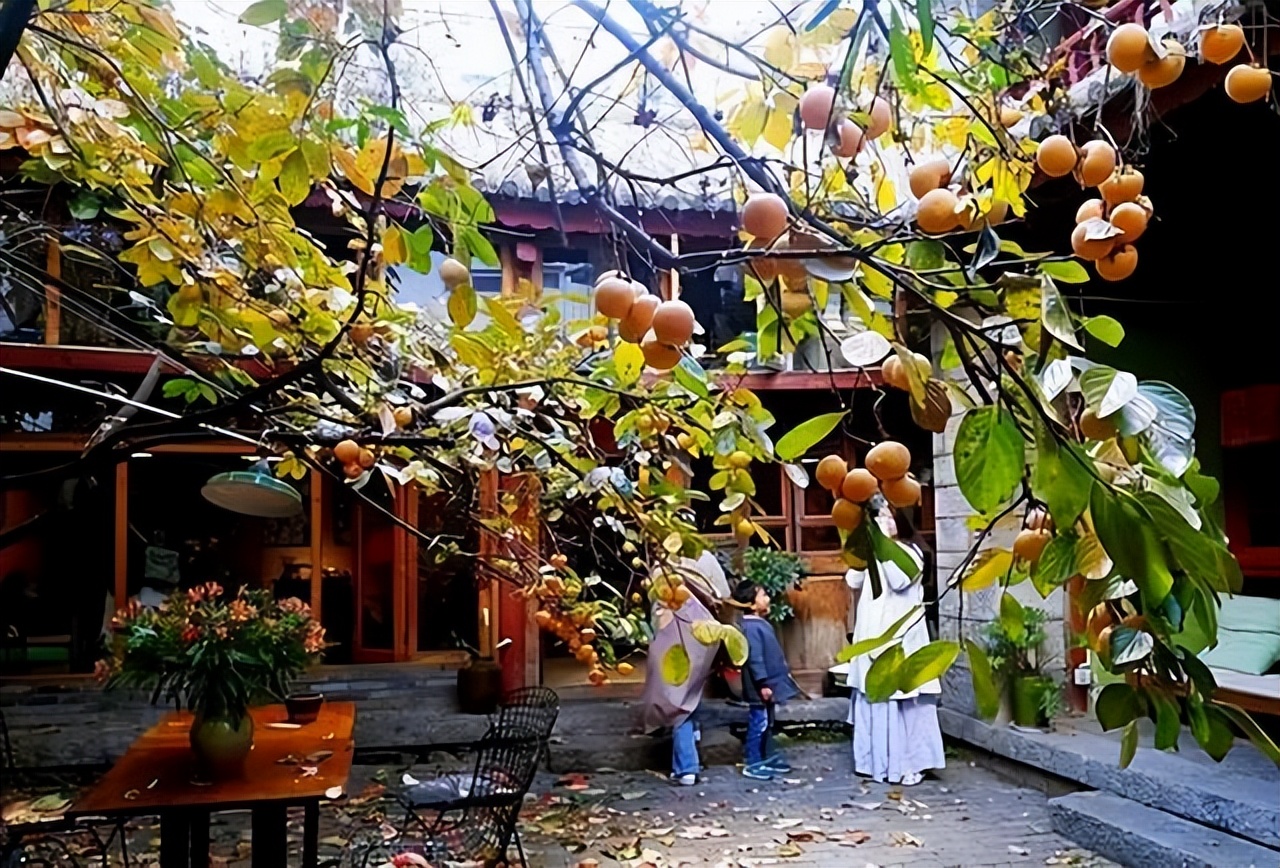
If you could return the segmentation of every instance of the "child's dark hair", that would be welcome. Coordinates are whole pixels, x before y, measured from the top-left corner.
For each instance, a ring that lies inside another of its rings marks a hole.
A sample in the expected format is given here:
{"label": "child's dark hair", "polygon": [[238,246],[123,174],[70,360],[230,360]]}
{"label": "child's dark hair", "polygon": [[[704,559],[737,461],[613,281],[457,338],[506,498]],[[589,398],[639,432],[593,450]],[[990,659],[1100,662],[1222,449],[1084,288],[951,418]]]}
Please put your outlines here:
{"label": "child's dark hair", "polygon": [[760,586],[755,582],[749,579],[744,579],[738,583],[732,594],[732,602],[741,608],[750,608],[754,605]]}

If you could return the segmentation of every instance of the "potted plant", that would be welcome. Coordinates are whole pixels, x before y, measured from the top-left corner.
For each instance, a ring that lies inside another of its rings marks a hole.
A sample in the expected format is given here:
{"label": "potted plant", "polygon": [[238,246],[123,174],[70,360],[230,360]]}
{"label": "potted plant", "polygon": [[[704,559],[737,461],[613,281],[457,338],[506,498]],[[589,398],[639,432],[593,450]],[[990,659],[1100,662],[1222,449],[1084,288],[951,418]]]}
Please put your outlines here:
{"label": "potted plant", "polygon": [[318,659],[324,647],[324,628],[312,617],[309,607],[297,598],[274,600],[266,590],[242,590],[230,599],[218,584],[211,582],[192,589],[173,593],[158,608],[146,608],[133,601],[113,617],[110,656],[98,662],[96,672],[108,687],[150,688],[153,702],[165,697],[194,713],[189,739],[202,771],[214,777],[230,777],[238,773],[252,744],[253,726],[248,707],[270,699],[285,700],[292,680]]}
{"label": "potted plant", "polygon": [[806,571],[801,557],[793,553],[770,548],[747,548],[743,554],[743,577],[762,587],[770,596],[772,601],[768,617],[773,624],[781,624],[795,616],[795,612],[787,596],[790,590],[801,588]]}
{"label": "potted plant", "polygon": [[1049,719],[1060,709],[1061,703],[1059,687],[1052,679],[1043,674],[1042,667],[1047,661],[1041,654],[1041,647],[1046,637],[1045,624],[1048,615],[1036,606],[1018,607],[1015,617],[997,619],[985,625],[983,632],[992,669],[1001,675],[1007,685],[1013,722],[1019,726],[1034,727],[1047,725]]}

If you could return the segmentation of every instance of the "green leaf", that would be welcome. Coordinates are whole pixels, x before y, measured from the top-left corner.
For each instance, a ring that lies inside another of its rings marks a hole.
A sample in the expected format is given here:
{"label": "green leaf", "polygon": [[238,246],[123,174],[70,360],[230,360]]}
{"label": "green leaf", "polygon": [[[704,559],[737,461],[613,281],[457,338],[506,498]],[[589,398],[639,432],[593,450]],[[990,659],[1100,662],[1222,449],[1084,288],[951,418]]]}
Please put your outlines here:
{"label": "green leaf", "polygon": [[993,719],[999,710],[1000,700],[994,683],[990,663],[985,651],[977,644],[967,638],[964,642],[977,709],[980,716],[985,719]]}
{"label": "green leaf", "polygon": [[1096,717],[1105,732],[1124,726],[1134,720],[1142,714],[1141,702],[1133,688],[1128,683],[1116,682],[1105,686],[1099,694],[1094,707]]}
{"label": "green leaf", "polygon": [[475,227],[466,226],[459,230],[457,240],[476,258],[486,265],[496,267],[499,263],[499,257],[492,245]]}
{"label": "green leaf", "polygon": [[782,461],[792,461],[801,457],[830,434],[846,415],[845,411],[820,415],[801,423],[779,439],[774,450]]}
{"label": "green leaf", "polygon": [[905,573],[910,579],[915,580],[920,576],[922,569],[921,565],[901,543],[885,535],[876,522],[864,522],[871,537],[872,549],[876,561],[882,563],[892,563]]}
{"label": "green leaf", "polygon": [[673,377],[680,386],[696,396],[704,399],[709,398],[710,392],[707,383],[707,374],[698,361],[690,356],[684,355],[681,360],[672,370]]}
{"label": "green leaf", "polygon": [[282,129],[266,133],[253,139],[246,149],[247,156],[255,162],[267,162],[282,156],[296,148],[298,143],[296,137],[290,130]]}
{"label": "green leaf", "polygon": [[921,39],[923,55],[927,58],[932,51],[934,36],[934,23],[930,0],[917,0],[916,7],[917,18]]}
{"label": "green leaf", "polygon": [[1208,536],[1203,530],[1196,530],[1165,500],[1152,491],[1137,494],[1138,501],[1150,516],[1160,537],[1168,547],[1177,565],[1188,574],[1220,592],[1235,592],[1243,580],[1239,564],[1224,544]]}
{"label": "green leaf", "polygon": [[960,648],[958,643],[947,640],[936,640],[913,652],[902,664],[898,689],[905,694],[916,690],[928,682],[941,677],[953,663],[959,654]]}
{"label": "green leaf", "polygon": [[1217,705],[1205,705],[1203,700],[1197,695],[1188,697],[1187,708],[1191,731],[1197,742],[1213,760],[1220,761],[1227,754],[1234,743],[1234,736],[1228,724],[1229,717]]}
{"label": "green leaf", "polygon": [[999,605],[999,623],[1012,642],[1016,644],[1021,641],[1026,634],[1026,625],[1024,619],[1024,608],[1010,592],[1005,591],[1001,597]]}
{"label": "green leaf", "polygon": [[691,673],[691,663],[688,653],[682,645],[677,644],[670,647],[663,656],[660,666],[661,676],[666,683],[673,686],[683,685],[689,678]]}
{"label": "green leaf", "polygon": [[898,633],[911,619],[919,617],[921,606],[914,606],[877,637],[870,637],[848,645],[838,653],[836,659],[838,663],[846,663],[862,655],[876,650],[899,638]]}
{"label": "green leaf", "polygon": [[1100,417],[1107,417],[1117,412],[1131,401],[1138,393],[1138,384],[1135,375],[1105,366],[1099,365],[1081,373],[1079,377],[1079,383],[1088,405]]}
{"label": "green leaf", "polygon": [[1079,537],[1069,529],[1057,533],[1045,548],[1039,560],[1032,565],[1030,575],[1033,584],[1042,597],[1047,597],[1052,590],[1066,583],[1076,572],[1076,547]]}
{"label": "green leaf", "polygon": [[1155,725],[1154,746],[1160,750],[1176,749],[1179,735],[1181,731],[1180,711],[1178,703],[1164,691],[1155,689],[1146,689],[1145,694],[1152,709]]}
{"label": "green leaf", "polygon": [[907,243],[904,261],[906,265],[914,271],[929,271],[942,268],[946,260],[946,249],[940,241],[929,239]]}
{"label": "green leaf", "polygon": [[1012,415],[998,406],[987,406],[968,411],[960,422],[954,448],[954,459],[958,484],[967,501],[979,513],[991,513],[1011,497],[1022,478],[1025,459],[1023,438]]}
{"label": "green leaf", "polygon": [[187,378],[176,378],[165,382],[162,388],[162,393],[164,397],[171,398],[185,395],[196,387],[195,381]]}
{"label": "green leaf", "polygon": [[1090,279],[1087,272],[1080,262],[1073,260],[1045,261],[1039,264],[1038,270],[1042,273],[1067,284],[1078,284],[1087,283]]}
{"label": "green leaf", "polygon": [[311,190],[311,175],[305,156],[301,150],[293,150],[283,163],[278,180],[282,196],[291,207],[304,201]]}
{"label": "green leaf", "polygon": [[1113,492],[1100,485],[1094,487],[1090,503],[1090,509],[1097,535],[1120,575],[1135,582],[1148,609],[1157,609],[1172,590],[1173,582],[1163,544],[1157,535],[1153,521],[1140,504],[1129,493]]}
{"label": "green leaf", "polygon": [[615,348],[613,354],[614,365],[617,376],[617,385],[622,388],[630,386],[638,381],[645,367],[645,360],[643,352],[639,346],[628,342],[619,342]]}
{"label": "green leaf", "polygon": [[1105,314],[1087,318],[1084,322],[1084,327],[1088,333],[1109,346],[1116,347],[1121,343],[1125,335],[1125,331],[1122,325],[1115,319]]}
{"label": "green leaf", "polygon": [[905,657],[902,645],[898,644],[890,647],[876,658],[866,673],[865,684],[867,699],[872,702],[882,702],[887,700],[896,692],[900,671]]}
{"label": "green leaf", "polygon": [[1254,746],[1276,765],[1280,765],[1280,749],[1275,742],[1246,711],[1230,703],[1214,700],[1212,706],[1232,721],[1249,739]]}
{"label": "green leaf", "polygon": [[1131,720],[1124,727],[1121,739],[1121,749],[1119,763],[1120,768],[1127,768],[1136,754],[1138,743],[1138,729],[1136,720]]}
{"label": "green leaf", "polygon": [[431,252],[434,241],[434,234],[430,225],[425,223],[405,236],[409,254],[407,266],[414,271],[423,274],[430,274],[432,267]]}
{"label": "green leaf", "polygon": [[264,26],[281,20],[287,14],[287,7],[286,0],[259,0],[246,9],[239,18],[240,23],[252,26]]}
{"label": "green leaf", "polygon": [[1050,513],[1057,527],[1070,527],[1077,521],[1088,505],[1094,480],[1086,465],[1091,460],[1070,443],[1060,443],[1043,424],[1036,424],[1036,460],[1031,469],[1031,488],[1036,497],[1047,504]]}
{"label": "green leaf", "polygon": [[95,194],[87,190],[80,190],[67,203],[68,210],[72,217],[78,220],[86,221],[94,219],[101,210],[101,201]]}
{"label": "green leaf", "polygon": [[912,49],[903,23],[895,6],[892,11],[891,26],[889,36],[890,50],[895,82],[901,87],[905,87],[914,81],[915,73],[914,53]]}
{"label": "green leaf", "polygon": [[1084,351],[1076,337],[1074,322],[1069,308],[1051,277],[1042,275],[1041,314],[1045,329],[1061,342],[1074,349]]}
{"label": "green leaf", "polygon": [[470,284],[461,284],[452,290],[447,302],[447,310],[452,321],[459,328],[466,328],[476,317],[478,308],[476,292]]}

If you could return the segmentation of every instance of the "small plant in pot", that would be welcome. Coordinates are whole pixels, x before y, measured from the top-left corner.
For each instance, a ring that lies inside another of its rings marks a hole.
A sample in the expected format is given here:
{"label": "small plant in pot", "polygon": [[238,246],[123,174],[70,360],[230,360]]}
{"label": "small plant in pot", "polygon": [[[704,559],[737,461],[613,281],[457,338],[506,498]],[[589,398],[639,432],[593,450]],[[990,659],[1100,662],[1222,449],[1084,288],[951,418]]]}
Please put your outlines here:
{"label": "small plant in pot", "polygon": [[983,633],[992,670],[1001,675],[1008,689],[1013,723],[1028,727],[1042,727],[1061,710],[1061,691],[1056,682],[1043,673],[1043,666],[1050,661],[1042,655],[1041,648],[1046,637],[1045,624],[1048,613],[1035,607],[1002,606],[1001,617],[983,626]]}
{"label": "small plant in pot", "polygon": [[171,594],[158,608],[146,608],[133,601],[113,617],[109,656],[97,663],[96,674],[110,688],[151,689],[153,703],[163,698],[192,711],[191,744],[202,772],[214,778],[235,777],[252,746],[253,727],[249,706],[268,700],[282,701],[288,696],[290,683],[307,667],[318,661],[325,644],[323,627],[312,617],[309,607],[295,597],[276,601],[266,590],[243,590],[229,598],[218,584],[210,582],[192,589]]}
{"label": "small plant in pot", "polygon": [[765,589],[772,601],[767,620],[779,625],[795,616],[795,612],[788,600],[788,591],[801,588],[806,572],[802,558],[795,554],[770,548],[747,548],[743,555],[743,577]]}

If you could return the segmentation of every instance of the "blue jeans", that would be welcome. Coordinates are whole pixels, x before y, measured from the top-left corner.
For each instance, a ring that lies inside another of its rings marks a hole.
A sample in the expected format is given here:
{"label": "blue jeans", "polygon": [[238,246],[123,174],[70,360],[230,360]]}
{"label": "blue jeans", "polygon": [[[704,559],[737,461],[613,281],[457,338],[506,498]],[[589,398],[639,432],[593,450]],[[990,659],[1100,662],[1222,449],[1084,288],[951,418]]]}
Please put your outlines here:
{"label": "blue jeans", "polygon": [[770,744],[770,736],[773,724],[774,711],[772,703],[765,705],[753,705],[749,707],[747,731],[744,747],[744,761],[747,766],[758,765],[771,755]]}
{"label": "blue jeans", "polygon": [[692,718],[688,718],[673,729],[673,746],[672,769],[674,775],[678,777],[689,774],[697,774],[700,770],[700,766],[696,740],[696,727]]}

